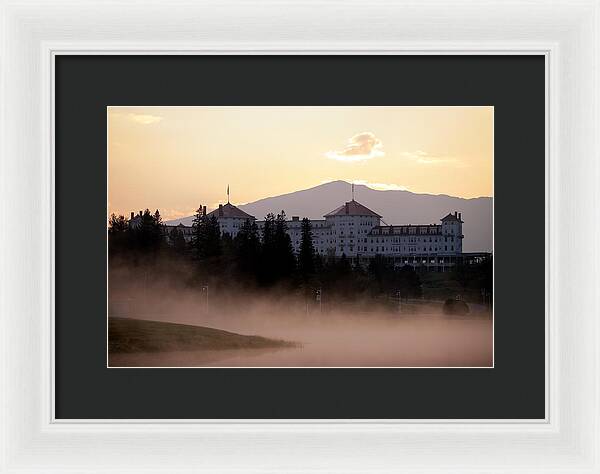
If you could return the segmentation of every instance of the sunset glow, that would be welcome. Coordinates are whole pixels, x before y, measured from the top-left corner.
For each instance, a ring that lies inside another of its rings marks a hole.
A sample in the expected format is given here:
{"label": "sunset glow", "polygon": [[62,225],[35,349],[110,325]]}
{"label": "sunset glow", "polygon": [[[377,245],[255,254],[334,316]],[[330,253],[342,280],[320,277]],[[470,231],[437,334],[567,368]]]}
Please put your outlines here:
{"label": "sunset glow", "polygon": [[312,187],[327,181],[344,180],[382,190],[406,190],[418,193],[441,194],[468,198],[493,195],[493,107],[108,107],[108,123],[109,213],[125,214],[147,208],[159,209],[166,220],[191,215],[201,203],[212,209],[227,200],[226,189],[230,186],[232,202],[239,204]]}

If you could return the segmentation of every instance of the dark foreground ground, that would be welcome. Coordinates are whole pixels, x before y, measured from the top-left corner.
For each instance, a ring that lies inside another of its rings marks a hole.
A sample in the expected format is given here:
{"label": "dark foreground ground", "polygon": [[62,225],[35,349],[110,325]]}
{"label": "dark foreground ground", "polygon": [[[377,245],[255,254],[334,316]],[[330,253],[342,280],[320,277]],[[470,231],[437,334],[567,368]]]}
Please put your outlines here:
{"label": "dark foreground ground", "polygon": [[286,341],[270,339],[258,336],[248,336],[206,327],[146,320],[110,317],[109,322],[108,349],[110,354],[125,353],[129,354],[144,353],[157,353],[179,351],[200,351],[279,348],[284,347],[294,347],[294,344]]}

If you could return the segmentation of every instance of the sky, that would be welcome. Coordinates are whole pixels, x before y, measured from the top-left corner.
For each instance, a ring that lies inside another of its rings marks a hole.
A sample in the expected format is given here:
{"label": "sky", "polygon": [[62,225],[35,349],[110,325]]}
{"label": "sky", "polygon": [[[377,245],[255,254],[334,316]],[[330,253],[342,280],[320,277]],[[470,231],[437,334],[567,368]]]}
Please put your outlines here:
{"label": "sky", "polygon": [[108,212],[129,216],[130,212],[147,208],[160,211],[165,220],[192,215],[201,203],[211,209],[227,201],[227,186],[232,204],[243,204],[264,198],[309,188],[329,181],[342,180],[366,185],[374,189],[401,189],[418,193],[441,194],[467,198],[493,195],[493,107],[281,107],[108,107]]}

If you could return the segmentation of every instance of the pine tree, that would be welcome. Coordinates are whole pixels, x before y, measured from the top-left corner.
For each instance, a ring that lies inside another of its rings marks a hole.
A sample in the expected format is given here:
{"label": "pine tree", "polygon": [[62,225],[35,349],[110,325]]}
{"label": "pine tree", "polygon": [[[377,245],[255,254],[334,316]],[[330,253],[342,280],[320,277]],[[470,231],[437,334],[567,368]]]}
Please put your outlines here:
{"label": "pine tree", "polygon": [[262,231],[263,248],[266,250],[272,251],[274,247],[275,243],[275,217],[273,213],[268,213],[265,218],[264,225]]}
{"label": "pine tree", "polygon": [[211,217],[206,219],[203,238],[203,243],[201,253],[204,258],[215,257],[221,255],[222,251],[220,226],[218,220],[214,214]]}
{"label": "pine tree", "polygon": [[200,206],[197,210],[193,220],[192,227],[191,249],[192,253],[192,257],[197,260],[202,259],[202,249],[204,242],[205,225],[206,221],[206,217],[203,213],[202,206]]}
{"label": "pine tree", "polygon": [[398,270],[400,278],[400,286],[402,293],[405,297],[420,297],[422,294],[422,286],[421,281],[419,276],[413,267],[409,265],[405,265]]}
{"label": "pine tree", "polygon": [[184,237],[183,232],[176,227],[174,227],[171,231],[169,235],[170,244],[171,244],[173,248],[176,253],[181,255],[185,254],[187,245]]}
{"label": "pine tree", "polygon": [[286,219],[286,215],[284,211],[282,211],[275,220],[275,253],[277,266],[276,267],[276,274],[278,278],[285,278],[291,275],[295,267],[295,259],[291,239],[287,231],[288,229]]}
{"label": "pine tree", "polygon": [[160,235],[161,227],[156,223],[155,216],[147,208],[141,216],[140,224],[133,228],[133,240],[135,247],[143,253],[152,252],[156,250],[160,244],[161,233]]}
{"label": "pine tree", "polygon": [[162,218],[158,209],[157,209],[153,216],[152,239],[152,246],[155,250],[159,249],[163,246],[164,242],[163,229],[163,223]]}
{"label": "pine tree", "polygon": [[268,213],[265,218],[264,225],[262,231],[262,245],[259,272],[259,278],[262,283],[269,284],[277,279],[276,268],[276,261],[277,257],[276,253],[275,236],[275,217],[273,213]]}
{"label": "pine tree", "polygon": [[351,273],[352,269],[350,262],[347,257],[345,253],[342,253],[342,255],[338,262],[336,266],[338,271],[340,275],[346,275]]}
{"label": "pine tree", "polygon": [[128,240],[129,236],[128,232],[129,224],[128,220],[122,215],[117,216],[113,213],[109,220],[108,236],[109,254],[109,258],[127,249],[129,242]]}
{"label": "pine tree", "polygon": [[128,220],[122,215],[116,216],[113,212],[109,220],[109,233],[116,234],[124,232],[128,230]]}
{"label": "pine tree", "polygon": [[301,227],[301,240],[298,260],[299,270],[304,280],[314,273],[315,269],[315,253],[313,243],[312,227],[309,219],[303,217]]}
{"label": "pine tree", "polygon": [[249,219],[244,222],[235,238],[234,243],[238,266],[242,273],[248,274],[256,274],[258,269],[261,247],[257,224]]}

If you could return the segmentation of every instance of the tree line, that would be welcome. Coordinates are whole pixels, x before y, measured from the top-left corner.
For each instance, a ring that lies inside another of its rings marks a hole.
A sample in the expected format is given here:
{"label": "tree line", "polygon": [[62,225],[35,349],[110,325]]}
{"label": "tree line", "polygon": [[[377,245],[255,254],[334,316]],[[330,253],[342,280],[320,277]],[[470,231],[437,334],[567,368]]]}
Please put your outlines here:
{"label": "tree line", "polygon": [[224,288],[228,283],[260,288],[283,286],[301,291],[312,292],[319,288],[331,295],[343,296],[347,300],[371,295],[394,294],[400,290],[405,297],[417,297],[421,295],[421,283],[418,275],[411,266],[396,268],[380,255],[372,259],[366,269],[359,265],[352,265],[348,257],[323,256],[314,250],[311,221],[307,218],[302,219],[299,251],[295,255],[288,229],[285,212],[267,214],[261,230],[254,220],[245,220],[234,237],[221,231],[218,220],[214,215],[208,217],[200,207],[194,216],[191,239],[187,239],[178,227],[171,228],[167,234],[159,211],[152,213],[148,208],[131,221],[123,216],[111,215],[108,228],[109,248],[109,258],[131,265],[150,265],[165,261],[185,263],[193,270],[193,282],[200,283],[209,281]]}

